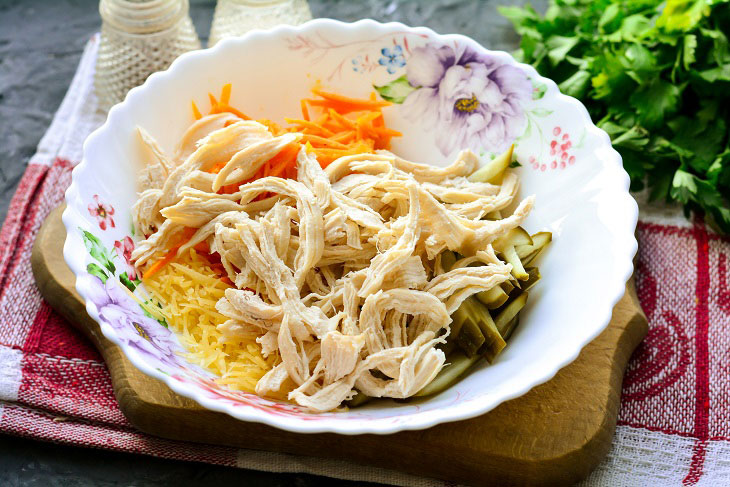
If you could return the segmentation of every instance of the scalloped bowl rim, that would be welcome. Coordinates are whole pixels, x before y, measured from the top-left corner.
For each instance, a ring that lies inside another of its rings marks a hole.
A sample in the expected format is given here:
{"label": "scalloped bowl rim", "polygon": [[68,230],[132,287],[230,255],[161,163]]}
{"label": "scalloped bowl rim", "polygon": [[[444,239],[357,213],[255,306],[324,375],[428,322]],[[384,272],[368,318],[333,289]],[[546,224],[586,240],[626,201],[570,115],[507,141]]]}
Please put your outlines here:
{"label": "scalloped bowl rim", "polygon": [[[609,135],[593,124],[585,107],[579,101],[556,91],[555,97],[576,107],[582,115],[586,130],[598,135],[607,149],[603,165],[621,173],[618,184],[600,189],[602,194],[611,192],[614,198],[624,199],[631,211],[626,217],[622,231],[616,231],[611,235],[624,234],[626,239],[615,238],[616,272],[605,286],[606,294],[602,309],[595,310],[595,324],[572,349],[568,350],[549,367],[545,367],[529,380],[511,384],[505,394],[487,396],[483,401],[473,401],[453,407],[399,416],[397,421],[387,418],[361,420],[355,417],[350,421],[309,421],[290,416],[274,415],[249,406],[236,406],[202,396],[194,386],[179,381],[153,368],[132,348],[123,343],[113,328],[100,319],[98,309],[88,297],[89,293],[82,280],[76,279],[76,290],[86,303],[86,311],[98,323],[104,336],[120,347],[132,364],[142,372],[161,381],[180,395],[194,400],[207,409],[224,413],[240,420],[257,422],[296,433],[389,434],[399,431],[425,429],[441,423],[469,419],[486,413],[505,401],[521,396],[534,387],[548,381],[561,369],[576,359],[583,347],[599,335],[609,324],[614,306],[624,294],[626,283],[633,272],[633,259],[638,247],[634,234],[638,218],[638,206],[629,193],[629,178],[623,168],[621,156],[611,146]],[[267,30],[254,30],[240,37],[224,39],[212,48],[183,54],[165,71],[152,74],[143,85],[133,88],[122,102],[112,107],[104,124],[93,132],[84,143],[82,160],[73,170],[72,182],[65,195],[68,204],[78,195],[77,176],[88,168],[87,152],[90,144],[112,128],[117,120],[140,94],[175,76],[178,69],[203,57],[214,56],[231,44],[244,44],[252,39],[273,38],[283,34],[302,33],[329,26],[345,29],[369,28],[383,31],[402,30],[446,41],[456,41],[505,59],[525,70],[536,79],[555,87],[553,81],[538,74],[533,67],[517,62],[506,52],[489,50],[470,38],[459,34],[439,34],[426,27],[410,27],[398,22],[381,23],[368,19],[347,23],[329,19],[316,19],[296,27],[283,25]],[[64,258],[76,277],[84,271],[82,261],[76,257],[68,236],[64,246]],[[62,217],[67,233],[75,229],[82,218],[71,204],[67,205]]]}

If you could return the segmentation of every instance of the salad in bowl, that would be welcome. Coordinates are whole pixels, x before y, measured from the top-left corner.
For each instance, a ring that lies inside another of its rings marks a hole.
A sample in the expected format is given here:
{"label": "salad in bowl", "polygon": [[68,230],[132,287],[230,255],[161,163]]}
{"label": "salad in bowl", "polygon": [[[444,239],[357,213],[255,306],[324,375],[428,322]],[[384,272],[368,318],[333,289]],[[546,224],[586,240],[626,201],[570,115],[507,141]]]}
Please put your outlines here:
{"label": "salad in bowl", "polygon": [[317,20],[298,27],[283,26],[220,42],[215,48],[183,55],[167,71],[155,74],[111,110],[106,123],[89,137],[67,194],[65,259],[77,277],[77,289],[107,338],[118,344],[136,367],[208,408],[296,432],[389,433],[477,416],[551,378],[604,329],[632,271],[638,208],[628,193],[628,177],[606,134],[595,127],[580,102],[560,94],[554,83],[502,52],[488,51],[469,38],[395,24]]}

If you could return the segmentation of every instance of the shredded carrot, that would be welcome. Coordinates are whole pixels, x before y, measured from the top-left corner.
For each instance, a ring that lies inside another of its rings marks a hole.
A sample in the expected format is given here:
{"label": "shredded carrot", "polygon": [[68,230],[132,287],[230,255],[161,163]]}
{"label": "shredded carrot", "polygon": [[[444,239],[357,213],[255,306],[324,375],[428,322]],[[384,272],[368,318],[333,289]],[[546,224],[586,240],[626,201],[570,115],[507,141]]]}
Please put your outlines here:
{"label": "shredded carrot", "polygon": [[[240,186],[266,176],[289,178],[297,178],[296,158],[302,144],[306,146],[308,151],[316,156],[321,166],[325,167],[339,157],[382,149],[389,149],[391,138],[401,136],[400,132],[387,128],[381,108],[391,106],[390,102],[379,100],[374,92],[369,93],[368,98],[359,99],[325,91],[318,85],[311,90],[315,97],[300,100],[301,118],[284,118],[289,126],[283,127],[263,118],[258,120],[275,136],[288,132],[298,132],[303,134],[301,140],[286,147],[275,156],[263,164],[260,168],[249,180],[225,186],[220,189],[219,193],[233,193],[239,190]],[[230,105],[232,84],[224,84],[219,100],[210,92],[211,113],[230,112],[243,119],[251,119],[246,114]],[[226,163],[219,163],[212,167],[209,172],[218,173]],[[255,200],[270,197],[271,193],[262,193]],[[193,103],[193,112],[196,117],[201,113]]]}
{"label": "shredded carrot", "polygon": [[[290,144],[262,165],[249,180],[223,186],[218,192],[230,194],[239,191],[240,186],[264,177],[297,178],[297,156],[303,145],[308,153],[314,154],[323,168],[342,156],[371,152],[376,149],[389,149],[391,138],[401,136],[400,132],[387,128],[381,108],[391,106],[390,102],[379,100],[374,92],[370,93],[368,99],[359,99],[324,91],[318,85],[311,89],[316,98],[305,98],[300,101],[301,118],[286,118],[289,127],[281,127],[275,123],[264,119],[258,120],[275,136],[288,132],[299,132],[304,135],[299,142]],[[180,247],[190,240],[197,229],[186,228],[179,239],[165,254],[162,258],[149,266],[143,273],[143,280],[151,277],[166,265],[174,260]],[[231,113],[244,120],[251,120],[245,113],[230,105],[232,85],[228,82],[222,88],[219,101],[212,93],[207,94],[211,104],[210,113]],[[213,253],[206,241],[195,245],[194,249],[209,262],[211,268],[218,274],[223,282],[233,285],[217,254]],[[218,162],[207,171],[217,175],[227,162]],[[196,120],[202,119],[202,115],[195,102],[191,102],[193,115]],[[269,198],[274,193],[262,192],[253,201]],[[225,126],[236,122],[228,121]]]}
{"label": "shredded carrot", "polygon": [[307,100],[303,99],[300,102],[302,117],[304,120],[309,121],[310,119],[306,101]]}
{"label": "shredded carrot", "polygon": [[269,175],[273,177],[278,177],[289,167],[296,164],[296,157],[301,147],[299,143],[294,143],[288,145],[270,160],[271,168]]}
{"label": "shredded carrot", "polygon": [[338,113],[338,112],[331,108],[329,108],[328,113],[333,120],[340,124],[343,128],[347,129],[351,129],[355,128],[355,123],[351,120]]}
{"label": "shredded carrot", "polygon": [[216,105],[215,113],[229,112],[235,115],[244,120],[248,120],[252,119],[244,113],[232,107],[226,103],[220,102]]}
{"label": "shredded carrot", "polygon": [[387,101],[377,101],[373,98],[366,100],[353,98],[337,94],[322,91],[317,87],[312,88],[312,92],[317,95],[328,100],[345,104],[367,107],[372,109],[389,106],[392,104]]}
{"label": "shredded carrot", "polygon": [[192,109],[193,115],[196,120],[200,120],[202,117],[202,115],[194,101],[192,101]]}
{"label": "shredded carrot", "polygon": [[148,268],[144,272],[142,276],[143,280],[147,279],[151,277],[162,269],[166,265],[175,259],[177,251],[179,247],[170,250],[164,257],[153,264]]}
{"label": "shredded carrot", "polygon": [[198,229],[196,228],[186,227],[182,232],[182,234],[177,244],[173,245],[163,257],[163,258],[153,264],[144,271],[142,278],[146,279],[154,275],[166,265],[174,260],[180,247],[190,240]]}
{"label": "shredded carrot", "polygon": [[305,134],[302,139],[316,145],[338,149],[347,149],[348,146],[332,138],[326,138],[310,134]]}
{"label": "shredded carrot", "polygon": [[226,83],[222,88],[222,90],[220,98],[220,103],[224,105],[228,105],[229,104],[232,88],[232,84],[230,83]]}
{"label": "shredded carrot", "polygon": [[316,123],[311,121],[301,119],[297,119],[285,118],[286,123],[297,125],[304,128],[308,128],[316,131],[325,136],[331,136],[335,134],[328,129],[327,129]]}
{"label": "shredded carrot", "polygon": [[384,137],[396,137],[403,136],[401,132],[383,127],[375,127],[374,132]]}
{"label": "shredded carrot", "polygon": [[388,104],[381,104],[386,102],[372,102],[365,100],[359,103],[350,103],[328,100],[316,100],[308,99],[309,105],[313,107],[331,108],[343,115],[354,112],[375,110],[382,107],[390,105]]}
{"label": "shredded carrot", "polygon": [[219,189],[218,194],[231,194],[236,193],[239,189],[239,184],[234,183],[229,185],[224,185]]}
{"label": "shredded carrot", "polygon": [[355,131],[351,130],[347,131],[339,132],[328,138],[330,140],[346,144],[353,141],[356,135]]}
{"label": "shredded carrot", "polygon": [[282,128],[277,124],[267,119],[259,119],[256,121],[266,126],[272,134],[276,136],[280,135],[284,132]]}
{"label": "shredded carrot", "polygon": [[361,142],[346,150],[336,149],[328,149],[324,148],[318,149],[316,148],[312,150],[323,168],[325,167],[338,158],[345,156],[368,152],[371,152],[373,148],[371,143]]}
{"label": "shredded carrot", "polygon": [[296,166],[293,165],[288,167],[285,173],[285,177],[289,179],[296,179],[297,177],[297,170]]}
{"label": "shredded carrot", "polygon": [[375,120],[382,117],[382,113],[379,111],[372,111],[358,117],[356,121],[358,124],[361,123],[371,123]]}

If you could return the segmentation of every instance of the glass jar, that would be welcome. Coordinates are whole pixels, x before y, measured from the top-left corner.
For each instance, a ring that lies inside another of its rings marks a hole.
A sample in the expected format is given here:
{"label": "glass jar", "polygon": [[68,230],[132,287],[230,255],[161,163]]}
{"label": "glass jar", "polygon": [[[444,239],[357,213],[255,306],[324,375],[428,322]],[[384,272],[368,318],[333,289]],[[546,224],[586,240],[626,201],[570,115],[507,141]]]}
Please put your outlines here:
{"label": "glass jar", "polygon": [[211,29],[208,47],[212,47],[222,38],[241,35],[253,29],[267,29],[282,24],[297,25],[312,19],[312,17],[307,0],[218,0]]}
{"label": "glass jar", "polygon": [[130,89],[143,83],[151,73],[167,68],[182,53],[201,48],[200,42],[188,13],[189,5],[187,0],[101,0],[99,8],[102,19],[101,40],[97,58],[95,78],[95,89],[100,107],[106,109],[123,100]]}

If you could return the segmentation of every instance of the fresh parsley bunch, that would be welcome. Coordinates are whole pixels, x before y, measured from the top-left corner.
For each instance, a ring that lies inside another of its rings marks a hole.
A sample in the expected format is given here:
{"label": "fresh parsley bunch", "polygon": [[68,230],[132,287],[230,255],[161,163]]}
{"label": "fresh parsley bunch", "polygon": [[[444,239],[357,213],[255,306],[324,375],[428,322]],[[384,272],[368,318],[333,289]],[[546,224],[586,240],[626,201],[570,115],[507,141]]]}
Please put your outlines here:
{"label": "fresh parsley bunch", "polygon": [[730,233],[730,143],[728,131],[730,118],[730,0],[551,0],[545,15],[541,16],[531,7],[501,7],[500,12],[513,22],[516,30],[522,37],[518,58],[533,65],[542,74],[555,80],[562,92],[582,100],[598,125],[610,135],[614,146],[621,154],[635,192],[649,186],[651,199],[675,200],[685,205],[685,211],[702,209],[711,223],[725,233]]}

